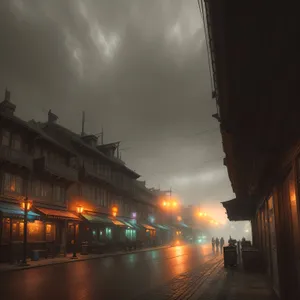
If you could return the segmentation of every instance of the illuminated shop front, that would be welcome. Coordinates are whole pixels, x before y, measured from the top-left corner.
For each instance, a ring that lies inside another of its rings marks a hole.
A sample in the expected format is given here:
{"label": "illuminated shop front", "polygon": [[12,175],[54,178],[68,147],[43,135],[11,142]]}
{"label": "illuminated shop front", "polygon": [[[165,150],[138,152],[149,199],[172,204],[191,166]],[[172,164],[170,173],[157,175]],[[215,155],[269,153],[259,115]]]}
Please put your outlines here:
{"label": "illuminated shop front", "polygon": [[[0,261],[8,261],[10,258],[12,249],[15,245],[19,245],[23,242],[24,234],[24,212],[21,208],[19,204],[15,203],[0,202]],[[41,241],[43,240],[44,227],[43,222],[40,221],[40,215],[36,213],[29,211],[28,214],[28,227],[27,231],[28,235],[28,242],[31,243],[38,240]]]}

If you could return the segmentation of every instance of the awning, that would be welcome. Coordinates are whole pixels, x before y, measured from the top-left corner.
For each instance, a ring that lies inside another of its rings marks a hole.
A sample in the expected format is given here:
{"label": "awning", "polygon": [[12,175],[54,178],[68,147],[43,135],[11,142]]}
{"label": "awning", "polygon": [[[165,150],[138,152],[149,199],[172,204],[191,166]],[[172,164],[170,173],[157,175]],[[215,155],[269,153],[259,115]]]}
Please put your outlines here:
{"label": "awning", "polygon": [[147,224],[141,224],[141,226],[148,230],[157,230],[155,228]]}
{"label": "awning", "polygon": [[[0,210],[4,218],[5,217],[9,217],[24,218],[24,211],[16,204],[0,202]],[[27,217],[28,215],[28,219],[31,220],[39,219],[40,215],[31,211],[29,211]]]}
{"label": "awning", "polygon": [[191,230],[191,227],[184,223],[179,223],[178,225],[179,227],[188,229],[189,227]]}
{"label": "awning", "polygon": [[71,212],[64,210],[58,210],[47,208],[36,207],[36,209],[49,218],[60,219],[75,220],[79,221],[80,219],[78,216]]}
{"label": "awning", "polygon": [[126,227],[128,227],[125,223],[120,221],[116,219],[111,219],[112,223],[117,226]]}
{"label": "awning", "polygon": [[231,221],[246,221],[251,220],[254,215],[255,211],[255,206],[253,202],[252,203],[250,199],[246,200],[236,199],[237,198],[224,202],[222,202],[222,204],[226,210],[228,218]]}
{"label": "awning", "polygon": [[94,214],[82,214],[83,217],[88,221],[92,223],[100,223],[108,225],[112,225],[124,227],[128,227],[133,228],[133,226],[122,220],[114,218],[112,218],[106,215]]}
{"label": "awning", "polygon": [[153,226],[159,229],[164,230],[168,230],[166,231],[170,230],[167,226],[159,224],[153,224]]}
{"label": "awning", "polygon": [[108,224],[112,225],[113,223],[111,219],[104,215],[88,214],[82,214],[83,217],[88,221],[92,223],[97,223]]}
{"label": "awning", "polygon": [[135,226],[129,222],[132,220],[127,220],[123,218],[117,218],[128,227],[133,228],[135,228]]}

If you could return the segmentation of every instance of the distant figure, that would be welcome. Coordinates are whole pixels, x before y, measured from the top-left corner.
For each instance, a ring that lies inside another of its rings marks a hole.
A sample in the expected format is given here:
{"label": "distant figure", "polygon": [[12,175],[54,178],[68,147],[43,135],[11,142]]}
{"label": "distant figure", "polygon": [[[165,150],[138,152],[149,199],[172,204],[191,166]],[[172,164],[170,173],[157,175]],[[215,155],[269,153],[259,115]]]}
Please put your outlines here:
{"label": "distant figure", "polygon": [[215,240],[213,236],[212,241],[212,250],[215,251]]}
{"label": "distant figure", "polygon": [[221,254],[223,251],[224,243],[224,239],[225,238],[221,237],[220,242],[220,246]]}
{"label": "distant figure", "polygon": [[216,249],[218,253],[219,251],[219,247],[220,243],[219,238],[216,238]]}

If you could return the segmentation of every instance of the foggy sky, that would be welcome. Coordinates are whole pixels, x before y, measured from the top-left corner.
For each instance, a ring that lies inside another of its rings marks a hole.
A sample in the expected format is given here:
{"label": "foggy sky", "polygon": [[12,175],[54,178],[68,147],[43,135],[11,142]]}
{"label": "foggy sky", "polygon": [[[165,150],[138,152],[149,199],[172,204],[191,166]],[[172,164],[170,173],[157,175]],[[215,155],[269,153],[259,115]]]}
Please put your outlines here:
{"label": "foggy sky", "polygon": [[233,198],[226,170],[222,163],[223,154],[217,121],[210,116],[216,112],[215,102],[211,97],[211,89],[203,27],[196,0],[8,0],[1,0],[0,5],[0,91],[7,86],[12,93],[12,100],[17,106],[17,115],[23,118],[44,121],[50,108],[59,116],[61,125],[68,127],[77,132],[81,130],[81,111],[86,110],[86,132],[99,133],[103,125],[105,134],[104,142],[121,140],[122,156],[128,166],[140,173],[149,187],[171,188],[181,197],[184,204],[200,204],[209,210],[217,207],[217,218],[225,219],[224,211],[219,202]]}

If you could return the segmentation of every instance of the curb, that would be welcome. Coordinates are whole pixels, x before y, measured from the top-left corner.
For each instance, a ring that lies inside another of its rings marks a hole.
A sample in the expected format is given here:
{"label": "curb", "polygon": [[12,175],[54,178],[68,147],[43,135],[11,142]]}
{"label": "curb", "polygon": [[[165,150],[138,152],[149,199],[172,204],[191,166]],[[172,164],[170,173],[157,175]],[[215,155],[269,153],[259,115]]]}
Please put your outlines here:
{"label": "curb", "polygon": [[14,267],[16,268],[1,270],[0,268],[0,274],[10,272],[33,269],[34,268],[38,268],[47,267],[55,265],[72,263],[85,261],[90,260],[100,259],[109,257],[120,256],[145,252],[150,251],[155,251],[167,248],[170,248],[169,244],[168,246],[164,246],[152,248],[146,248],[144,249],[125,252],[115,253],[109,253],[97,256],[92,257],[88,257],[88,254],[86,257],[82,258],[75,259],[71,259],[71,256],[68,260],[52,262],[45,264],[31,265],[22,267],[16,266]]}

